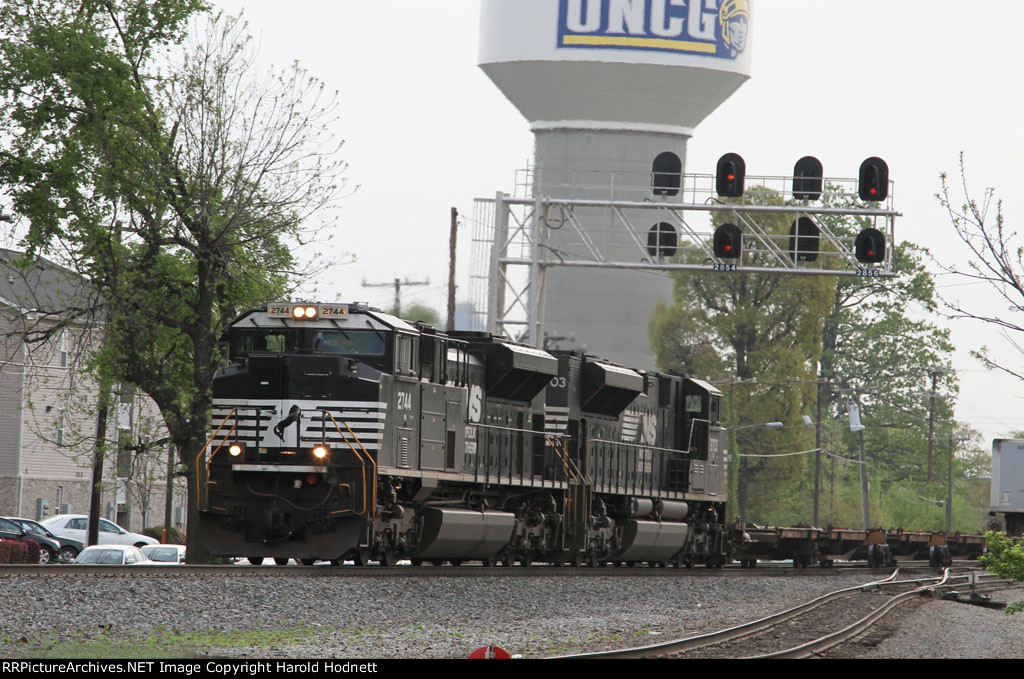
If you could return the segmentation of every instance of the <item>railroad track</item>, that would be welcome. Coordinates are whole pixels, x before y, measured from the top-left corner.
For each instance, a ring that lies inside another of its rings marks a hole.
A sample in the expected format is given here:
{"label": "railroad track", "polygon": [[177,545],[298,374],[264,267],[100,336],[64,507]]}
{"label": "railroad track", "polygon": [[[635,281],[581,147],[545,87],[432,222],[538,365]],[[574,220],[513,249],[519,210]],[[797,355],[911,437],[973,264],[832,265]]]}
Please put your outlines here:
{"label": "railroad track", "polygon": [[[570,658],[807,658],[868,633],[885,615],[901,605],[966,584],[972,576],[968,573],[954,575],[947,568],[942,575],[899,580],[900,570],[894,571],[889,577],[864,585],[835,591],[809,602],[765,618],[711,633],[640,647],[558,657]],[[975,570],[975,577],[981,582],[976,591],[999,588],[1009,583]]]}
{"label": "railroad track", "polygon": [[[0,578],[7,576],[63,577],[102,576],[174,577],[183,576],[233,577],[243,575],[267,577],[433,577],[442,576],[465,577],[548,577],[556,576],[655,577],[747,577],[751,576],[776,577],[820,577],[869,571],[865,565],[846,565],[829,568],[794,568],[787,564],[760,565],[756,568],[742,568],[734,565],[718,569],[699,568],[687,569],[672,569],[637,567],[576,568],[539,565],[529,567],[437,566],[398,566],[389,568],[348,565],[337,567],[324,564],[311,566],[295,565],[194,565],[140,566],[53,564],[44,566],[35,564],[0,565]],[[903,569],[904,573],[932,574],[936,571],[925,562],[920,562]]]}

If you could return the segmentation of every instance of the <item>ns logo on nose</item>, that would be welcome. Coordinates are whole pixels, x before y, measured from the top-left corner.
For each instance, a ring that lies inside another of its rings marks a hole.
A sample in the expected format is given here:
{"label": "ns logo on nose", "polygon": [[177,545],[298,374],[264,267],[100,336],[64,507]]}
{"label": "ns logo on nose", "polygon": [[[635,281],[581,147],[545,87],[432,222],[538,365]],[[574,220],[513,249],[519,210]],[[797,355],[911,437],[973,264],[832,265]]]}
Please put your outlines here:
{"label": "ns logo on nose", "polygon": [[664,51],[734,59],[745,50],[750,24],[750,0],[560,0],[559,13],[558,47],[647,50]]}

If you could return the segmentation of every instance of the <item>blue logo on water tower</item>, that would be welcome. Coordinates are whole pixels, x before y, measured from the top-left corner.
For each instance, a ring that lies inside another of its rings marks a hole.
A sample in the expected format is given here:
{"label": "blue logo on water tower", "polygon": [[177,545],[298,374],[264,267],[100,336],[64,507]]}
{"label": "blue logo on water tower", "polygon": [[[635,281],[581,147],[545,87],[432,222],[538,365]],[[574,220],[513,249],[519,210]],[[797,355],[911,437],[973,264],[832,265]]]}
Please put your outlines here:
{"label": "blue logo on water tower", "polygon": [[750,0],[559,0],[558,48],[650,50],[702,55],[733,60],[745,50],[750,24]]}

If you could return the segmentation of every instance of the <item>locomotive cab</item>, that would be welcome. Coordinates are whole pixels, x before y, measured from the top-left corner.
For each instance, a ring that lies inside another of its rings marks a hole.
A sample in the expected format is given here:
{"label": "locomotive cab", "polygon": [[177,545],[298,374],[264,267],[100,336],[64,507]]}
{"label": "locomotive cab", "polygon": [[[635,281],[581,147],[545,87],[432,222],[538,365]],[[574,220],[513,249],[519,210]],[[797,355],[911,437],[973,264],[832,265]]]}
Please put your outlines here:
{"label": "locomotive cab", "polygon": [[248,312],[235,321],[225,336],[230,364],[216,374],[213,389],[213,435],[205,452],[206,492],[200,496],[204,540],[214,554],[262,557],[336,560],[344,556],[341,546],[362,542],[366,522],[376,513],[375,473],[382,446],[383,418],[389,404],[383,390],[401,376],[418,382],[418,361],[413,360],[419,337],[417,328],[362,305],[279,303]]}

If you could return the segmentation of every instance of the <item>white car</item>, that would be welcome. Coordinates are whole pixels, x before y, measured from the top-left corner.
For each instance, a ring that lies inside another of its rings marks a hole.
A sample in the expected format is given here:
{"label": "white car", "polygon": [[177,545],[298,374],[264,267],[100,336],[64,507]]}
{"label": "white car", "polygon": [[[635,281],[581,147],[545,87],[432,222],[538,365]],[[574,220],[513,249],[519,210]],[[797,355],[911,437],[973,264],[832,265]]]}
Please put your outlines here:
{"label": "white car", "polygon": [[[67,537],[87,543],[88,525],[88,515],[61,514],[49,517],[39,522],[59,537]],[[153,544],[158,544],[159,541],[144,535],[126,531],[113,522],[100,518],[99,523],[98,544],[105,545],[115,544],[141,546]]]}
{"label": "white car", "polygon": [[74,561],[75,564],[100,565],[152,565],[151,561],[143,554],[141,550],[133,545],[96,545],[85,548]]}
{"label": "white car", "polygon": [[141,548],[146,557],[156,564],[185,564],[186,547],[184,545],[172,544],[158,544],[156,545],[148,545]]}

